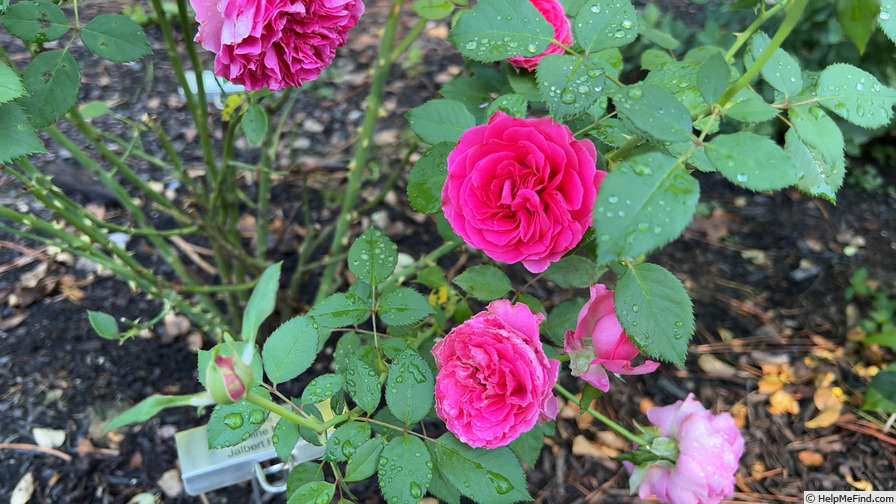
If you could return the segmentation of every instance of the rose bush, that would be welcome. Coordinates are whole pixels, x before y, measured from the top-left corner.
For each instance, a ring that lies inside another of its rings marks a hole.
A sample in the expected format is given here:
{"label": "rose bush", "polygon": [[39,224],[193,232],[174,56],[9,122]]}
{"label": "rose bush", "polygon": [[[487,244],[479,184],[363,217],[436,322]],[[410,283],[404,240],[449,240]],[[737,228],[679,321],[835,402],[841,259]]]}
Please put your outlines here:
{"label": "rose bush", "polygon": [[195,40],[216,54],[214,68],[215,74],[252,90],[268,87],[273,90],[294,86],[316,79],[323,70],[330,65],[337,49],[345,44],[348,31],[354,26],[365,10],[362,0],[274,0],[270,1],[248,0],[191,0],[200,27]]}
{"label": "rose bush", "polygon": [[[678,456],[675,462],[664,461],[641,465],[636,468],[629,462],[625,466],[632,472],[633,486],[638,485],[639,498],[644,499],[652,495],[671,504],[714,504],[733,496],[735,476],[744,447],[744,440],[731,415],[726,412],[714,415],[689,394],[686,399],[668,406],[650,408],[646,414],[660,436],[667,438],[677,446]],[[654,440],[654,445],[661,444]]]}
{"label": "rose bush", "polygon": [[490,303],[485,311],[477,314],[448,333],[432,350],[439,371],[435,381],[435,406],[437,414],[446,422],[447,427],[457,438],[473,447],[494,448],[508,444],[539,423],[555,418],[558,411],[558,402],[551,392],[558,375],[559,361],[546,358],[541,346],[538,325],[546,319],[541,313],[534,313],[524,304],[512,304],[507,300],[497,300]]}
{"label": "rose bush", "polygon": [[512,117],[498,110],[485,124],[466,130],[447,158],[448,176],[441,194],[443,212],[455,232],[469,244],[484,251],[492,259],[509,263],[521,262],[530,272],[541,272],[577,245],[592,222],[592,210],[599,185],[606,172],[596,169],[597,151],[589,140],[576,140],[568,126],[553,122],[551,118],[528,119]]}
{"label": "rose bush", "polygon": [[590,287],[590,298],[579,313],[575,330],[567,331],[564,337],[564,347],[570,358],[570,367],[573,375],[580,377],[595,387],[605,392],[609,389],[608,371],[619,374],[630,375],[645,374],[655,371],[660,363],[648,360],[642,364],[633,366],[631,361],[641,352],[623,330],[616,315],[612,292],[601,284],[595,284]]}
{"label": "rose bush", "polygon": [[[530,0],[537,10],[542,14],[552,27],[554,31],[554,38],[564,46],[572,46],[573,38],[569,21],[565,14],[563,5],[557,0]],[[551,43],[541,54],[530,57],[526,57],[520,56],[507,59],[508,62],[518,68],[534,71],[541,59],[548,54],[562,54],[565,52],[564,48],[555,43]]]}

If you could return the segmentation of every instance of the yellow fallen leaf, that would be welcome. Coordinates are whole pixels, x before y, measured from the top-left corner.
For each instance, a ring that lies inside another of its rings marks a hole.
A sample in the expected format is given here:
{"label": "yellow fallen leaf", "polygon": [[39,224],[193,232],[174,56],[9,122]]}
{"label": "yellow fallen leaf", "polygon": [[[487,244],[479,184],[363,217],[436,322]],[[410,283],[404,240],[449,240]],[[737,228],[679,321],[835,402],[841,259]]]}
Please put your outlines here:
{"label": "yellow fallen leaf", "polygon": [[873,491],[874,489],[872,484],[866,480],[863,479],[858,481],[854,480],[851,474],[845,474],[845,480],[851,485],[855,488],[862,491]]}
{"label": "yellow fallen leaf", "polygon": [[698,359],[698,366],[708,375],[713,378],[731,378],[735,376],[737,372],[736,368],[730,364],[722,361],[716,357],[710,354],[702,354]]}
{"label": "yellow fallen leaf", "polygon": [[[609,458],[609,455],[599,448],[598,445],[590,441],[582,435],[578,435],[574,437],[571,450],[574,455],[586,456],[594,458],[603,459]],[[618,455],[619,451],[616,451],[615,455]]]}
{"label": "yellow fallen leaf", "polygon": [[766,409],[771,413],[776,415],[788,413],[795,415],[799,413],[799,405],[793,395],[783,390],[778,390],[769,396],[769,404]]}
{"label": "yellow fallen leaf", "polygon": [[748,410],[745,404],[741,403],[736,403],[729,409],[729,413],[734,418],[735,424],[739,429],[744,427],[746,423],[746,419]]}
{"label": "yellow fallen leaf", "polygon": [[806,421],[804,425],[808,428],[824,428],[833,425],[839,419],[841,411],[842,405],[839,403],[829,405],[820,411],[820,412],[817,416],[810,420]]}
{"label": "yellow fallen leaf", "polygon": [[757,384],[758,386],[758,392],[762,394],[771,394],[780,390],[783,388],[784,384],[778,376],[772,376],[766,375],[759,379]]}

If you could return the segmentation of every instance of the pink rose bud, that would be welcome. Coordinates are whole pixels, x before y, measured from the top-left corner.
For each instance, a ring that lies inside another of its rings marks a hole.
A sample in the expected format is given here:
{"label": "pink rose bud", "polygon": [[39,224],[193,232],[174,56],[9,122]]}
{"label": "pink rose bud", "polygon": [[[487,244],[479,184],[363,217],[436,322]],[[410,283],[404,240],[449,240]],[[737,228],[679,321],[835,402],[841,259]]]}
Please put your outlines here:
{"label": "pink rose bud", "polygon": [[[552,27],[554,32],[554,38],[565,46],[572,46],[573,39],[570,22],[565,14],[563,6],[559,0],[529,0],[535,7],[545,18]],[[507,61],[518,68],[523,68],[531,71],[535,70],[539,62],[545,55],[552,54],[563,54],[565,50],[559,45],[552,43],[540,54],[528,57],[523,56],[508,58]]]}
{"label": "pink rose bud", "polygon": [[[648,418],[662,437],[655,438],[650,444],[664,449],[674,461],[665,461],[642,464],[636,467],[627,461],[625,465],[632,474],[630,484],[633,492],[637,488],[640,500],[652,495],[671,504],[718,504],[722,499],[733,497],[735,476],[744,447],[744,441],[730,414],[724,412],[715,416],[705,408],[690,393],[686,399],[664,407],[653,407],[647,411]],[[677,445],[677,457],[675,457],[675,445]]]}
{"label": "pink rose bud", "polygon": [[454,231],[470,245],[481,250],[492,259],[508,263],[521,262],[531,272],[540,273],[577,245],[592,222],[592,211],[599,185],[606,173],[596,169],[597,151],[589,140],[576,140],[568,126],[553,122],[551,118],[529,119],[515,118],[498,111],[489,120],[487,124],[474,127],[464,132],[447,159],[448,175],[441,194],[443,212]]}
{"label": "pink rose bud", "polygon": [[556,417],[558,410],[558,402],[551,392],[558,376],[559,361],[546,358],[540,343],[538,325],[546,319],[541,313],[533,313],[525,304],[512,304],[507,300],[497,300],[490,303],[485,311],[477,314],[452,330],[431,349],[439,370],[435,382],[435,406],[438,416],[445,421],[447,427],[458,439],[472,447],[494,448],[508,444],[535,426]]}
{"label": "pink rose bud", "polygon": [[605,392],[609,390],[608,370],[614,373],[625,375],[647,374],[656,370],[660,363],[648,359],[642,364],[633,367],[632,360],[641,352],[623,330],[615,313],[613,293],[601,284],[595,284],[590,287],[590,299],[583,307],[578,316],[576,330],[567,331],[564,338],[564,349],[570,357],[570,366],[573,375],[580,377],[593,386]]}
{"label": "pink rose bud", "polygon": [[212,356],[206,371],[206,386],[212,398],[219,404],[231,404],[244,398],[253,384],[253,370],[236,355],[230,356],[219,355],[220,345],[212,349]]}
{"label": "pink rose bud", "polygon": [[345,44],[348,32],[356,23],[365,10],[362,0],[322,0],[316,1],[294,0],[191,0],[200,27],[195,39],[206,49],[215,53],[215,74],[252,90],[267,88],[276,90],[314,80],[331,62],[337,49]]}

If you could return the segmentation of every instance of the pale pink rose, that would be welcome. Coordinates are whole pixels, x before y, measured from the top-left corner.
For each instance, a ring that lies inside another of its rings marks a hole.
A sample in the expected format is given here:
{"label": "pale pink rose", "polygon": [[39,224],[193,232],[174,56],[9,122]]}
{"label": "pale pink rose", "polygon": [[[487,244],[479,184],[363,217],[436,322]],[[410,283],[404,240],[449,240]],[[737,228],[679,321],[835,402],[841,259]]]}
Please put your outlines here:
{"label": "pale pink rose", "polygon": [[[726,412],[714,415],[689,394],[686,399],[664,407],[653,407],[648,410],[647,415],[652,424],[658,428],[660,436],[672,439],[677,443],[679,453],[675,463],[665,462],[650,464],[638,488],[639,498],[644,499],[652,495],[671,504],[715,504],[733,496],[736,470],[744,448],[744,440],[731,415]],[[634,468],[629,462],[625,465],[631,472]]]}
{"label": "pale pink rose", "polygon": [[190,0],[200,26],[196,39],[203,47],[215,53],[215,74],[252,90],[266,88],[276,90],[314,80],[331,62],[337,49],[345,44],[348,31],[354,26],[364,11],[362,0]]}
{"label": "pale pink rose", "polygon": [[546,319],[541,313],[534,313],[524,304],[512,304],[507,300],[495,300],[485,309],[451,331],[431,349],[439,370],[435,382],[435,406],[438,416],[445,421],[447,427],[458,439],[472,447],[493,448],[506,445],[538,424],[555,418],[558,411],[558,402],[551,392],[558,376],[559,361],[546,358],[540,343],[538,325]]}
{"label": "pale pink rose", "polygon": [[613,293],[601,284],[595,284],[590,287],[590,299],[583,307],[578,316],[576,329],[567,331],[564,338],[564,349],[569,356],[572,374],[580,377],[595,387],[605,392],[609,389],[608,371],[619,374],[628,375],[646,374],[655,371],[661,363],[647,360],[642,364],[633,367],[632,360],[641,352],[623,330],[615,313]]}
{"label": "pale pink rose", "polygon": [[[554,38],[565,46],[571,46],[573,39],[570,22],[565,14],[563,6],[559,0],[529,0],[535,7],[545,18],[552,27],[554,31]],[[522,68],[532,71],[536,68],[540,60],[547,54],[561,54],[565,52],[564,48],[552,42],[541,54],[529,57],[513,57],[506,60],[517,68]]]}
{"label": "pale pink rose", "polygon": [[447,157],[448,175],[441,194],[443,212],[454,231],[470,245],[479,249],[494,260],[510,263],[521,262],[531,272],[541,272],[577,245],[592,222],[592,211],[598,187],[606,172],[596,169],[597,151],[589,140],[576,140],[567,126],[553,122],[551,118],[530,119],[514,118],[498,110],[486,124],[466,130]]}

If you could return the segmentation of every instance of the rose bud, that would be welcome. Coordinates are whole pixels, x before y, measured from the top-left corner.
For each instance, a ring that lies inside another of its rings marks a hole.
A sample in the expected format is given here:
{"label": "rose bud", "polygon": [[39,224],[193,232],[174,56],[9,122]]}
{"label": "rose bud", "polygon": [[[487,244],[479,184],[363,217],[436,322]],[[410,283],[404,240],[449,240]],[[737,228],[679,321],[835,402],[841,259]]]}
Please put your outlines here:
{"label": "rose bud", "polygon": [[206,371],[206,387],[212,398],[219,404],[232,404],[244,398],[253,384],[253,370],[242,361],[238,355],[226,356],[220,354],[220,344],[212,350],[212,356]]}

